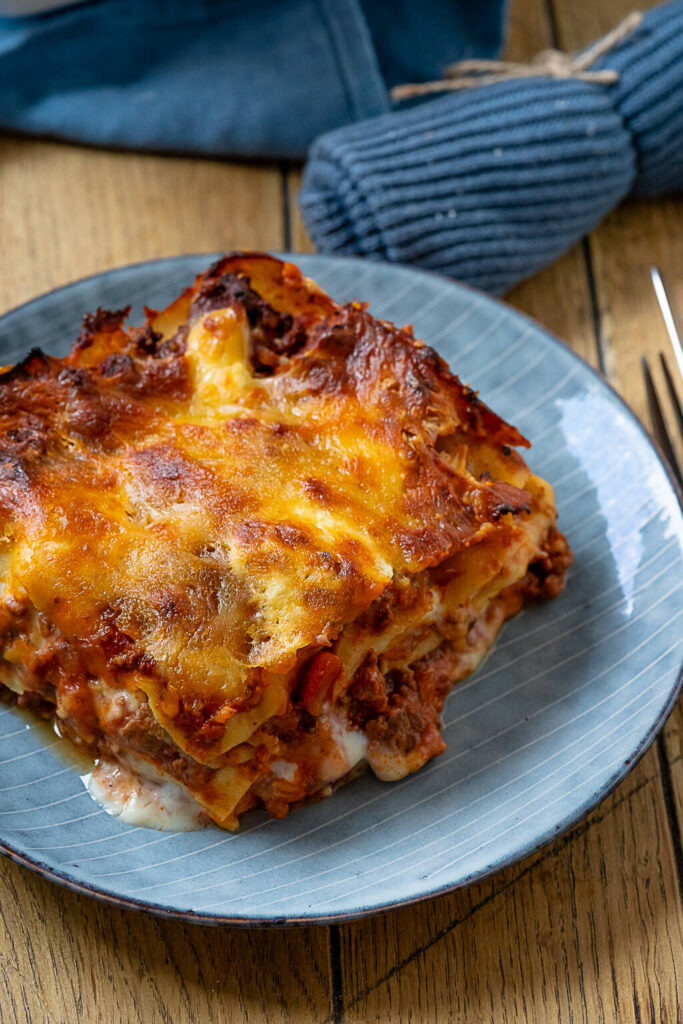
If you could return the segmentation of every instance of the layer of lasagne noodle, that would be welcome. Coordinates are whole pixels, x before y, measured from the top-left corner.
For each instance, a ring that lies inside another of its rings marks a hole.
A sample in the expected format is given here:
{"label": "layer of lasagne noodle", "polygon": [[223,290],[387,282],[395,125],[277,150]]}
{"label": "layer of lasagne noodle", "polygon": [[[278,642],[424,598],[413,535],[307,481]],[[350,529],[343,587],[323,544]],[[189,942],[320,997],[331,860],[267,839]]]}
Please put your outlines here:
{"label": "layer of lasagne noodle", "polygon": [[528,601],[558,594],[571,554],[557,527],[553,493],[514,450],[529,443],[478,399],[411,330],[374,319],[358,302],[339,307],[293,266],[260,253],[223,257],[163,312],[149,310],[142,328],[123,329],[128,310],[88,315],[70,355],[60,361],[36,351],[0,376],[0,682],[24,706],[55,718],[62,734],[106,763],[130,786],[131,764],[178,783],[207,819],[232,829],[243,812],[259,804],[278,817],[367,764],[382,780],[397,780],[443,751],[439,717],[449,688],[475,668],[504,621]]}

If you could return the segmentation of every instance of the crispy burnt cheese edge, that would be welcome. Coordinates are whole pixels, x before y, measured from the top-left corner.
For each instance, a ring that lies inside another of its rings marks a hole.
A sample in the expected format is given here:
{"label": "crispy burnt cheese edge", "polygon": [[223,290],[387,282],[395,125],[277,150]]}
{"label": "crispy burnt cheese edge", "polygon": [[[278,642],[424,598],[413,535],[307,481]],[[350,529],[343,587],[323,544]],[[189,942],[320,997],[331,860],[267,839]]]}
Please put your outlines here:
{"label": "crispy burnt cheese edge", "polygon": [[217,262],[163,312],[149,310],[142,328],[123,329],[128,310],[87,315],[72,352],[60,361],[36,351],[0,376],[0,682],[40,714],[55,714],[64,734],[93,753],[126,761],[141,759],[184,785],[216,823],[232,828],[244,810],[261,803],[278,817],[367,762],[381,779],[398,779],[443,750],[438,719],[449,687],[474,669],[505,619],[529,600],[558,594],[572,555],[558,530],[552,488],[532,473],[515,448],[529,443],[478,399],[413,332],[373,318],[361,304],[337,305],[293,266],[261,253],[234,253]]}

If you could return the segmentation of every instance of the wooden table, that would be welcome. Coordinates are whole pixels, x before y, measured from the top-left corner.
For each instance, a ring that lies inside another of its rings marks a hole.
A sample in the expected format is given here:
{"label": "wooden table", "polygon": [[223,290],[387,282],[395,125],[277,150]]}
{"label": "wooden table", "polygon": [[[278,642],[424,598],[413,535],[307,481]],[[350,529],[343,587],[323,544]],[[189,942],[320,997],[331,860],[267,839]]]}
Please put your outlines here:
{"label": "wooden table", "polygon": [[[6,860],[0,870],[0,1018],[1,1022],[190,1024],[217,1022],[457,1021],[534,1022],[597,1021],[673,1022],[683,1017],[683,846],[683,711],[679,704],[661,736],[619,788],[574,829],[528,859],[482,883],[415,907],[349,925],[268,931],[186,925],[111,908],[58,887]],[[0,310],[69,280],[124,263],[177,253],[248,247],[309,249],[310,245],[295,212],[298,169],[93,151],[59,144],[6,138],[0,142]],[[627,203],[550,269],[515,290],[508,299],[560,335],[606,375],[643,418],[645,399],[639,364],[641,352],[653,355],[667,344],[647,272],[652,262],[662,267],[683,308],[683,201]],[[514,0],[508,53],[518,60],[552,44],[571,50],[607,30],[631,8],[627,0]]]}

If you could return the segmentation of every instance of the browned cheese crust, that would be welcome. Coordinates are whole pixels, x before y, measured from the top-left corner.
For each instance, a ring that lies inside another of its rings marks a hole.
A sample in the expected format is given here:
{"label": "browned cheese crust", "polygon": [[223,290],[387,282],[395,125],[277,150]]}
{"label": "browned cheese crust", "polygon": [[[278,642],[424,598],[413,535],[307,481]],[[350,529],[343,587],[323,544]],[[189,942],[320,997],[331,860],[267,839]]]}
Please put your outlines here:
{"label": "browned cheese crust", "polygon": [[[36,350],[0,376],[0,645],[0,680],[32,708],[55,710],[65,734],[98,752],[134,752],[187,785],[215,821],[233,828],[240,812],[261,801],[277,815],[346,771],[338,748],[340,723],[367,738],[367,759],[382,778],[400,777],[443,749],[438,729],[442,704],[453,681],[473,669],[504,619],[531,598],[556,595],[571,555],[556,525],[553,493],[514,449],[529,442],[482,403],[412,331],[373,318],[362,304],[337,305],[293,266],[261,253],[235,253],[218,261],[163,312],[148,310],[144,326],[125,330],[126,310],[88,315],[69,356],[58,360]],[[272,764],[283,760],[297,771],[274,774]]]}

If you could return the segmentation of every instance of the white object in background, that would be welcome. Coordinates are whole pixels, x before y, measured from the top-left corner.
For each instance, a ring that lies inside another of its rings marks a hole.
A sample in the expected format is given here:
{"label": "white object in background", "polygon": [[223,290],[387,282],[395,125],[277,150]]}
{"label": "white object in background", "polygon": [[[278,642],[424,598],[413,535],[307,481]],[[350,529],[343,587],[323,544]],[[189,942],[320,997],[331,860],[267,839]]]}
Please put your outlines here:
{"label": "white object in background", "polygon": [[660,308],[674,352],[681,376],[683,379],[683,349],[677,323],[679,321],[666,289],[659,270],[655,267],[650,268],[651,277]]}
{"label": "white object in background", "polygon": [[46,12],[56,9],[73,5],[82,2],[82,0],[0,0],[0,17],[23,17]]}

